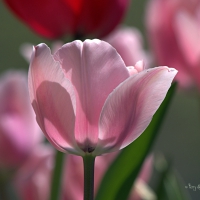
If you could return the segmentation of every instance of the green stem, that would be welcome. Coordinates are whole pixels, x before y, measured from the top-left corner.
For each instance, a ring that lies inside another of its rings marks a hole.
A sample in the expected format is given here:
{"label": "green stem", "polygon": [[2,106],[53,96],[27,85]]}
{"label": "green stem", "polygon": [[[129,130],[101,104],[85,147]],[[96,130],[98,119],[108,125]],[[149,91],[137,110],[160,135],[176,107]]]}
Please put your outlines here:
{"label": "green stem", "polygon": [[2,183],[0,185],[0,199],[5,200],[9,200],[8,197],[6,189],[7,190],[6,184]]}
{"label": "green stem", "polygon": [[55,165],[53,173],[51,189],[50,200],[59,200],[60,195],[61,183],[62,171],[63,167],[64,157],[65,154],[58,151],[56,152],[55,161]]}
{"label": "green stem", "polygon": [[90,154],[87,155],[83,157],[84,169],[84,200],[93,200],[94,198],[94,169],[95,157],[94,157]]}

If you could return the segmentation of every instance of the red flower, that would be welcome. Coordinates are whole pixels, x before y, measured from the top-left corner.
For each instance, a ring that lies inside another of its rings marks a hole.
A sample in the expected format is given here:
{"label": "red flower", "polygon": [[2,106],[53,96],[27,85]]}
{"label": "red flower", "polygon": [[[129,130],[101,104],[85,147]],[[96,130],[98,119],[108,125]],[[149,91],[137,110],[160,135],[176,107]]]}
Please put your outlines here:
{"label": "red flower", "polygon": [[129,4],[129,0],[77,0],[73,1],[69,0],[34,0],[30,1],[24,0],[4,0],[5,2],[14,13],[32,29],[39,34],[45,37],[50,38],[57,38],[65,34],[84,35],[88,34],[93,35],[97,37],[101,37],[106,35],[113,30],[122,18]]}

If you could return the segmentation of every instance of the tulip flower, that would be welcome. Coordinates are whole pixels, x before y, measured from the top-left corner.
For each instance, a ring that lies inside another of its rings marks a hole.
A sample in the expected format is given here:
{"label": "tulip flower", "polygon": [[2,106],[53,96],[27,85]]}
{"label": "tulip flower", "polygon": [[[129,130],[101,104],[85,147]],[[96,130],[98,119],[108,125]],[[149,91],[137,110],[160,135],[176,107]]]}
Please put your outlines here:
{"label": "tulip flower", "polygon": [[155,58],[159,65],[165,64],[178,69],[179,72],[176,78],[180,84],[181,87],[186,88],[190,87],[194,82],[200,90],[200,67],[199,69],[200,61],[200,47],[199,49],[200,27],[199,20],[200,2],[197,0],[192,1],[182,0],[150,0],[150,1],[147,7],[146,23],[148,34],[149,41],[155,56]]}
{"label": "tulip flower", "polygon": [[27,84],[27,77],[25,73],[12,71],[2,75],[0,81],[0,144],[0,174],[6,171],[14,170],[20,166],[25,160],[37,144],[43,139],[41,131],[39,127],[35,121],[34,113],[30,103]]}
{"label": "tulip flower", "polygon": [[59,150],[63,152],[67,152],[82,156],[89,154],[96,156],[106,153],[115,151],[123,148],[133,141],[143,132],[150,122],[154,114],[163,100],[177,71],[167,67],[158,67],[142,71],[131,76],[122,59],[113,47],[107,43],[96,39],[97,40],[76,41],[66,44],[53,55],[45,44],[41,44],[35,47],[32,56],[29,72],[29,88],[31,101],[37,118],[37,121],[49,141]]}
{"label": "tulip flower", "polygon": [[142,35],[138,29],[136,28],[126,27],[123,27],[119,28],[110,33],[108,36],[103,39],[114,47],[120,55],[125,63],[126,66],[132,66],[139,60],[143,60],[145,64],[145,68],[149,68],[151,63],[151,58],[150,54],[146,51],[144,50],[143,45],[143,40]]}
{"label": "tulip flower", "polygon": [[68,0],[47,0],[49,1],[41,0],[34,0],[30,2],[25,0],[3,0],[6,4],[12,11],[16,16],[26,24],[33,30],[40,35],[44,37],[55,39],[66,34],[71,34],[77,36],[93,35],[97,37],[102,37],[106,35],[114,29],[118,25],[125,13],[127,9],[129,4],[129,0],[109,0],[111,1],[103,0],[78,0],[74,1]]}

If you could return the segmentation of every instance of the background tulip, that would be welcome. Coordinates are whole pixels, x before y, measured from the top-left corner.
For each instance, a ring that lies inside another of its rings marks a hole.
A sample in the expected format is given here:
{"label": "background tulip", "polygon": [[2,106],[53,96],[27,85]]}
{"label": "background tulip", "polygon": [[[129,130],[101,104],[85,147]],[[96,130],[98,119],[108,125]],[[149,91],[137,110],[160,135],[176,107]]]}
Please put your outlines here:
{"label": "background tulip", "polygon": [[109,2],[105,0],[78,0],[74,1],[68,0],[34,0],[30,2],[23,0],[3,0],[19,19],[20,19],[24,22],[32,29],[36,32],[44,37],[51,38],[57,38],[66,34],[71,34],[77,36],[93,35],[97,37],[101,37],[107,34],[113,30],[118,24],[121,20],[125,13],[129,4],[129,0],[110,0]]}
{"label": "background tulip", "polygon": [[32,56],[29,73],[29,89],[32,104],[36,114],[38,123],[50,142],[59,150],[64,152],[68,152],[83,156],[87,153],[91,153],[93,156],[100,155],[104,153],[118,150],[128,145],[134,140],[143,132],[150,122],[153,115],[156,111],[164,98],[177,71],[166,67],[160,67],[143,71],[131,77],[122,59],[113,47],[107,43],[99,40],[86,40],[85,42],[77,41],[66,44],[53,55],[51,55],[50,50],[45,44],[41,44],[35,47]]}
{"label": "background tulip", "polygon": [[16,193],[20,200],[47,200],[49,199],[50,189],[51,177],[54,164],[53,161],[54,150],[48,145],[40,144],[31,153],[26,161],[21,167],[18,171],[13,180],[13,186]]}
{"label": "background tulip", "polygon": [[110,33],[107,37],[103,38],[103,39],[114,47],[120,55],[125,63],[126,66],[134,66],[137,61],[142,60],[143,60],[144,64],[145,64],[145,68],[149,68],[151,65],[151,55],[146,51],[145,50],[143,46],[143,40],[142,35],[140,32],[137,28],[127,27],[122,27],[117,29]]}
{"label": "background tulip", "polygon": [[155,58],[159,65],[163,65],[164,64],[175,68],[180,71],[176,77],[182,87],[186,87],[190,86],[192,82],[195,82],[200,90],[200,49],[198,44],[200,36],[200,19],[199,15],[200,11],[200,2],[197,0],[192,1],[182,0],[150,0],[147,9],[146,21],[148,34],[148,38],[153,51],[155,55]]}
{"label": "background tulip", "polygon": [[28,93],[27,82],[27,77],[25,73],[21,72],[16,72],[12,71],[2,75],[0,81],[0,136],[0,170],[11,170],[15,169],[21,165],[33,149],[43,138],[39,127],[35,121],[35,116],[32,108],[30,102]]}

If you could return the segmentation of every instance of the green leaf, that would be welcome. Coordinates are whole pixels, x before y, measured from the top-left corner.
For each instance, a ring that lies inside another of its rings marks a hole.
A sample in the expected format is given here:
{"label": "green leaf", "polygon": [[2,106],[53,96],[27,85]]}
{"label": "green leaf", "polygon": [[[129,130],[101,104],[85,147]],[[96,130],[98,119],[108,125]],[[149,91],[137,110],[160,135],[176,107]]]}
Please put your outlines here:
{"label": "green leaf", "polygon": [[126,148],[122,150],[118,156],[111,165],[104,177],[99,188],[98,192],[96,196],[96,200],[121,200],[127,199],[132,186],[135,179],[145,158],[149,151],[158,132],[167,110],[174,94],[176,86],[175,82],[169,90],[165,99],[157,111],[148,127],[140,137]]}

